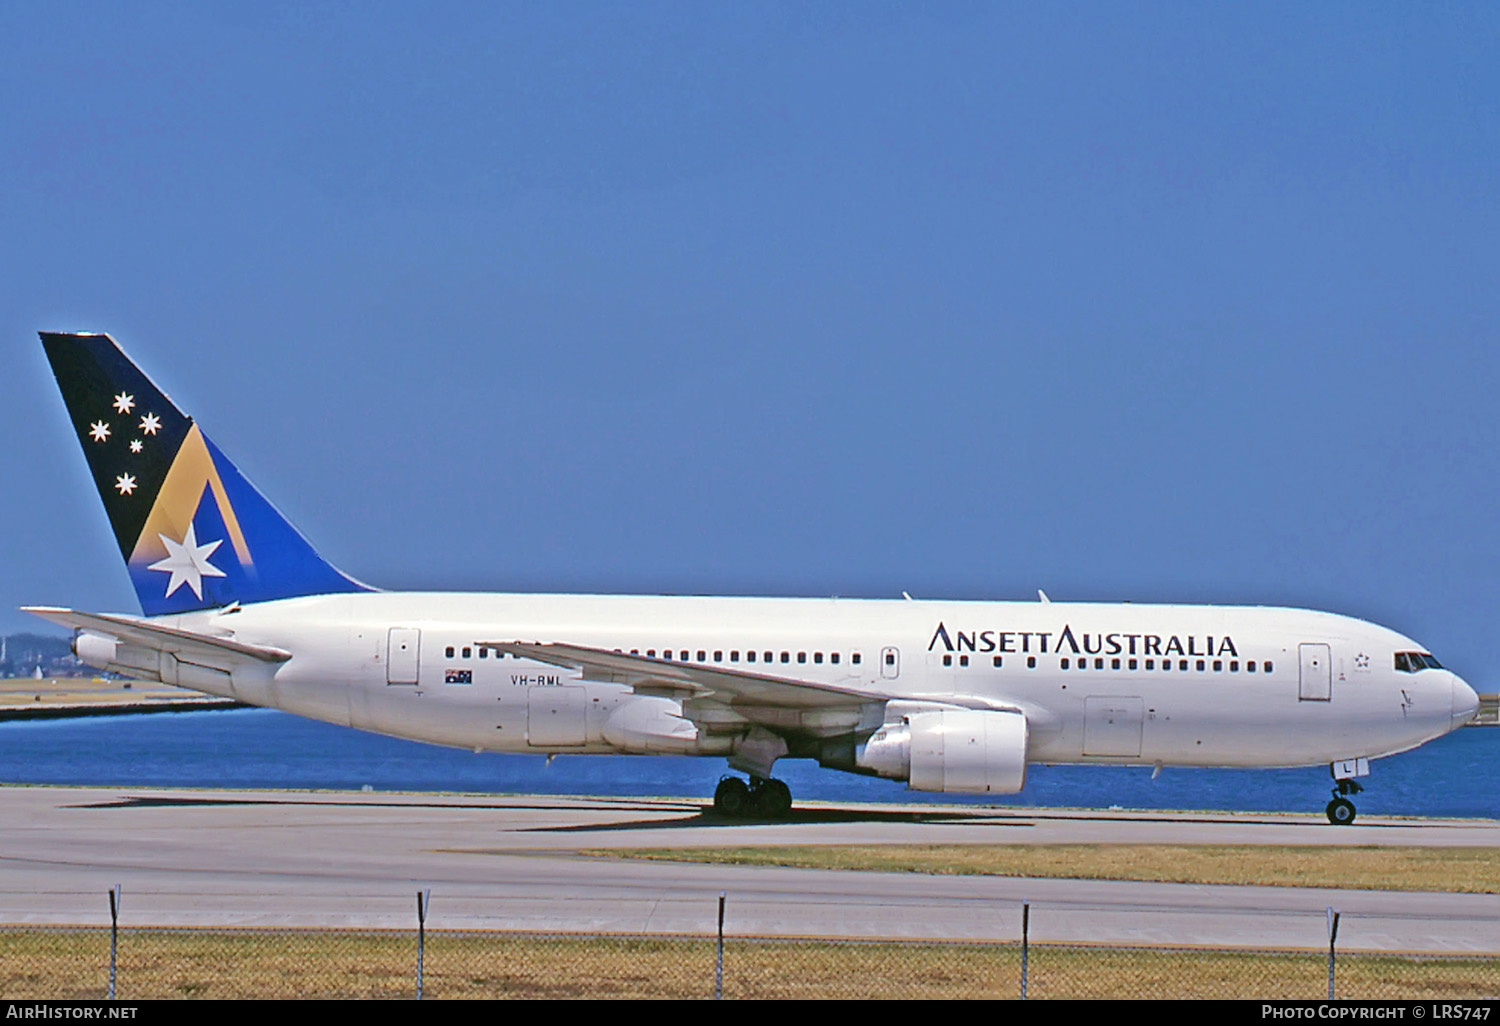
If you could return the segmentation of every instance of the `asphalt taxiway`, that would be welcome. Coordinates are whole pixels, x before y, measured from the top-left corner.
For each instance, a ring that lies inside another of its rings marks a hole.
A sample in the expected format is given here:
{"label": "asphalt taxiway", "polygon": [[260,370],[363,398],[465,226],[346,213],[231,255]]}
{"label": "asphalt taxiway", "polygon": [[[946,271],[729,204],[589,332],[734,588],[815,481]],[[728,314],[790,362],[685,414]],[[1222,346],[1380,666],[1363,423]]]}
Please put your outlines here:
{"label": "asphalt taxiway", "polygon": [[803,805],[782,823],[726,822],[687,800],[0,786],[0,924],[108,924],[107,890],[121,884],[123,925],[414,927],[416,891],[431,888],[430,928],[647,933],[712,933],[721,891],[727,895],[726,930],[737,935],[1012,939],[1019,935],[1021,902],[1030,902],[1032,939],[1125,943],[1317,948],[1327,945],[1326,909],[1339,909],[1341,948],[1500,953],[1500,895],[947,876],[630,861],[578,855],[585,848],[796,844],[1159,843],[1326,845],[1333,862],[1344,845],[1450,845],[1500,847],[1500,820],[1362,820],[1352,827],[1331,827],[1317,814],[1286,816],[994,809],[949,806]]}

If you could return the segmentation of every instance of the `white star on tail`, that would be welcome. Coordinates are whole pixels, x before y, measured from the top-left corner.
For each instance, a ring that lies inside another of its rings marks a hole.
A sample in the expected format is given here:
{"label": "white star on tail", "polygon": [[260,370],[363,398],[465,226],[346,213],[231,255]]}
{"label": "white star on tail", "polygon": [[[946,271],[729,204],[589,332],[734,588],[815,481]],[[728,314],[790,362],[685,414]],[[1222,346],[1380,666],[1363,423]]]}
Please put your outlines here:
{"label": "white star on tail", "polygon": [[155,435],[160,426],[160,419],[154,414],[148,413],[143,417],[139,428],[146,434],[151,435]]}
{"label": "white star on tail", "polygon": [[116,487],[122,495],[131,495],[137,486],[134,476],[129,474],[124,474],[117,478]]}
{"label": "white star on tail", "polygon": [[123,414],[128,414],[134,406],[133,396],[123,392],[114,397],[114,406],[118,413]]}
{"label": "white star on tail", "polygon": [[129,446],[131,453],[140,453],[143,449],[143,443],[139,438],[131,441]]}
{"label": "white star on tail", "polygon": [[190,524],[181,543],[176,542],[164,535],[158,535],[169,553],[168,557],[150,565],[148,569],[171,573],[165,595],[169,597],[186,582],[198,598],[202,599],[202,576],[225,577],[225,573],[209,563],[208,559],[222,543],[222,539],[200,546],[196,543],[195,526]]}
{"label": "white star on tail", "polygon": [[90,425],[90,433],[94,441],[98,442],[102,442],[106,440],[110,433],[110,428],[105,422],[97,421]]}

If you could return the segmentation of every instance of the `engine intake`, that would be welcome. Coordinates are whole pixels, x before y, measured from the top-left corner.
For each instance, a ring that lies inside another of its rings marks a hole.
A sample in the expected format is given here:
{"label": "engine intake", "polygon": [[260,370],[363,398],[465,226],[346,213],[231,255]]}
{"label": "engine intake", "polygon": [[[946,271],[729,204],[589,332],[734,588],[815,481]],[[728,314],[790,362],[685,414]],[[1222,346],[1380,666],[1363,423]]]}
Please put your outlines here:
{"label": "engine intake", "polygon": [[898,724],[887,724],[855,749],[855,764],[886,778],[907,780],[910,789],[937,792],[1011,794],[1021,791],[1025,783],[1028,730],[1025,716],[1018,712],[953,709],[914,713]]}

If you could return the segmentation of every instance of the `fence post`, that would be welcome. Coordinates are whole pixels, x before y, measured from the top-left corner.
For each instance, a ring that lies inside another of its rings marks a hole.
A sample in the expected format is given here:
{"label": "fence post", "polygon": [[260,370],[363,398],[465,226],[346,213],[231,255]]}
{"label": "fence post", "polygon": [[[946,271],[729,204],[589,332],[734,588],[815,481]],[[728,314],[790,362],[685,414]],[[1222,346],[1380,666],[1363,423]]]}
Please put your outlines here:
{"label": "fence post", "polygon": [[107,999],[114,1000],[116,992],[116,979],[118,916],[120,907],[122,886],[117,883],[114,888],[108,892],[111,918],[111,939]]}
{"label": "fence post", "polygon": [[1329,940],[1327,967],[1328,983],[1328,1000],[1333,1001],[1335,997],[1335,946],[1340,914],[1333,907],[1329,906],[1326,911]]}
{"label": "fence post", "polygon": [[722,1000],[723,964],[723,933],[726,895],[724,891],[719,894],[718,909],[718,920],[716,954],[716,960],[714,1000]]}
{"label": "fence post", "polygon": [[1029,903],[1024,900],[1022,905],[1021,956],[1020,999],[1025,1001],[1028,995],[1029,943]]}
{"label": "fence post", "polygon": [[418,938],[416,987],[416,999],[420,1001],[423,995],[423,965],[425,941],[425,918],[430,899],[430,889],[417,892],[417,909],[419,930]]}

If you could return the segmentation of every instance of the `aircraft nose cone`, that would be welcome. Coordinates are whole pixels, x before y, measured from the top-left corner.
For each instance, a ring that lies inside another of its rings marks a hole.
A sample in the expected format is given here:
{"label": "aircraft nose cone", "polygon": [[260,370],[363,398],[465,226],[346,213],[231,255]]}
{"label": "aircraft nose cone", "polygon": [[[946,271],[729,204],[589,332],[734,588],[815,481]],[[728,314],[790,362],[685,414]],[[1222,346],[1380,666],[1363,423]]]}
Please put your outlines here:
{"label": "aircraft nose cone", "polygon": [[1477,713],[1479,706],[1478,694],[1465,682],[1455,674],[1452,674],[1452,726],[1456,728],[1470,721]]}

